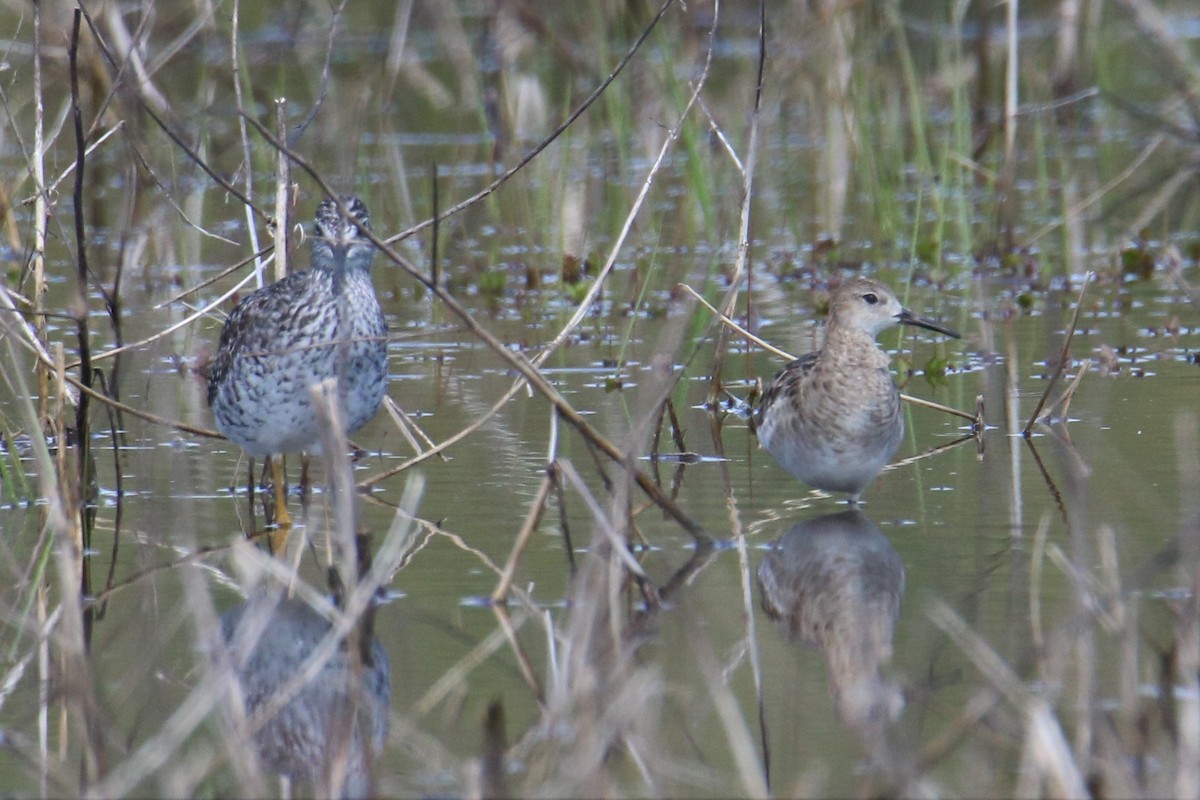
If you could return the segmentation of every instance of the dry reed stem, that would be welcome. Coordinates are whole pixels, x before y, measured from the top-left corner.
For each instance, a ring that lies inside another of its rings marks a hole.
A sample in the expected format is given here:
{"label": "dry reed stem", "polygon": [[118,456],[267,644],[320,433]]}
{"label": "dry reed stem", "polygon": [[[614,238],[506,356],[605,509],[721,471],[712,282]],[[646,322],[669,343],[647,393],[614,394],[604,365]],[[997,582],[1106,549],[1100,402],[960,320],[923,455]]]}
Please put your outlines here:
{"label": "dry reed stem", "polygon": [[37,652],[37,715],[38,771],[39,797],[48,798],[50,757],[49,748],[49,723],[50,689],[51,684],[49,631],[51,626],[51,621],[47,607],[48,584],[40,581],[36,593],[36,622],[38,629]]}
{"label": "dry reed stem", "polygon": [[988,644],[985,640],[969,628],[955,610],[941,600],[935,600],[928,606],[927,615],[959,648],[974,664],[995,691],[1003,696],[1022,714],[1025,735],[1021,769],[1015,793],[1019,796],[1040,796],[1047,791],[1056,796],[1079,797],[1087,796],[1086,785],[1071,754],[1060,725],[1045,699],[1028,691],[1019,677]]}
{"label": "dry reed stem", "polygon": [[[732,312],[736,304],[743,276],[749,275],[748,305],[751,301],[753,285],[752,274],[748,273],[747,265],[751,245],[750,240],[751,206],[755,168],[757,163],[760,115],[766,59],[765,7],[764,0],[759,1],[758,59],[754,100],[751,112],[748,136],[747,154],[742,171],[742,200],[740,208],[737,256],[735,260],[733,275],[729,279],[730,286],[721,306],[721,318],[727,318]],[[721,374],[726,351],[727,337],[725,328],[720,326],[709,384],[707,403],[710,407],[715,407],[721,388]],[[714,10],[714,28],[718,15]],[[708,55],[711,60],[711,48]]]}
{"label": "dry reed stem", "polygon": [[[44,161],[46,144],[44,140],[44,104],[42,66],[42,3],[35,2],[33,8],[34,13],[33,32],[34,37],[33,60],[34,136],[31,170],[35,190],[33,230],[33,246],[31,257],[33,272],[33,322],[35,337],[43,352],[47,341],[44,300],[47,289],[45,270],[46,231],[48,219]],[[49,376],[52,365],[48,362],[36,364],[38,408],[38,417],[45,416],[48,410]],[[36,424],[30,431],[38,430]]]}
{"label": "dry reed stem", "polygon": [[689,638],[694,656],[707,685],[727,743],[734,758],[740,783],[739,790],[745,797],[764,798],[770,796],[765,775],[754,744],[754,740],[726,678],[722,675],[713,657],[711,644],[701,628],[697,628]]}
{"label": "dry reed stem", "polygon": [[1089,271],[1085,275],[1081,285],[1071,320],[1062,346],[1059,353],[1058,363],[1047,385],[1021,433],[1027,440],[1032,429],[1038,419],[1050,393],[1067,368],[1067,364],[1069,349],[1075,333],[1086,290],[1089,284],[1094,278],[1094,272]]}
{"label": "dry reed stem", "polygon": [[1029,588],[1029,607],[1030,641],[1041,672],[1045,672],[1042,665],[1046,648],[1046,640],[1041,602],[1043,588],[1042,577],[1045,561],[1047,541],[1050,525],[1050,513],[1043,514],[1035,534],[1032,551],[1030,555]]}
{"label": "dry reed stem", "polygon": [[1018,24],[1019,0],[1007,0],[1006,50],[1007,54],[1005,80],[1004,156],[1005,172],[1008,177],[1006,184],[1011,188],[1011,177],[1015,170],[1015,150],[1016,144],[1017,112],[1019,105],[1018,43],[1019,39]]}
{"label": "dry reed stem", "polygon": [[[241,56],[239,41],[240,0],[234,0],[231,18],[230,47],[230,66],[235,98],[239,129],[239,138],[242,150],[244,195],[249,198],[254,197],[253,182],[254,164],[247,125],[246,127],[242,83]],[[250,238],[250,250],[256,254],[261,251],[258,239],[258,233],[250,206],[244,205],[247,232]],[[256,288],[262,288],[265,284],[266,265],[259,257],[255,263]],[[281,257],[276,250],[276,266],[277,280],[281,262]]]}
{"label": "dry reed stem", "polygon": [[[35,324],[31,324],[19,310],[13,302],[14,293],[4,287],[0,287],[0,317],[4,318],[8,334],[23,347],[33,353],[38,364],[34,365],[47,369],[53,369],[53,358],[47,350],[44,341],[39,335]],[[21,295],[14,295],[22,300]]]}
{"label": "dry reed stem", "polygon": [[[70,511],[60,495],[57,471],[39,421],[39,412],[31,399],[32,395],[24,379],[28,372],[13,341],[33,334],[27,322],[17,314],[0,312],[0,339],[6,351],[0,375],[8,386],[24,425],[29,432],[34,470],[45,505],[40,505],[38,515],[42,523],[42,534],[35,549],[39,565],[49,553],[62,547],[60,531],[66,531],[71,523]],[[79,608],[68,608],[71,586],[66,587],[64,600],[51,612],[47,607],[48,583],[39,570],[35,582],[34,600],[36,609],[37,655],[37,753],[30,753],[27,760],[37,764],[39,788],[42,797],[48,796],[50,785],[50,724],[52,636],[64,613],[70,612],[75,619]],[[69,794],[72,788],[56,783],[55,793]],[[48,403],[48,397],[42,394],[38,403]],[[0,293],[5,302],[12,302],[6,293]],[[17,743],[10,732],[7,736],[15,747]]]}
{"label": "dry reed stem", "polygon": [[[759,727],[760,762],[758,768],[759,777],[749,781],[743,775],[743,786],[757,788],[760,779],[764,791],[770,795],[770,751],[765,706],[765,695],[761,655],[757,633],[757,617],[753,596],[753,580],[751,576],[747,537],[738,512],[737,501],[730,487],[726,485],[726,504],[738,558],[738,567],[741,585],[742,616],[745,627],[745,646],[748,653],[754,687]],[[747,768],[746,756],[739,747],[739,765],[743,771]]]}
{"label": "dry reed stem", "polygon": [[[357,536],[356,501],[346,438],[344,416],[338,386],[344,375],[310,387],[327,463],[326,472],[333,520],[325,538],[329,547],[327,570],[336,605],[346,612],[344,601],[346,592],[358,590],[362,577],[359,568],[367,568],[371,560],[365,542],[360,543]],[[369,656],[374,629],[374,588],[360,611],[351,617],[352,623],[341,644],[353,669],[351,696],[356,707],[365,702],[362,675]],[[352,719],[347,714],[331,732],[337,750],[327,778],[330,786],[343,786],[348,766]],[[367,765],[375,763],[374,755],[368,754]],[[349,359],[342,357],[339,362],[346,365]],[[369,742],[371,736],[364,734],[363,738]]]}
{"label": "dry reed stem", "polygon": [[[499,625],[505,636],[517,662],[519,672],[540,706],[544,701],[544,690],[534,668],[531,660],[516,636],[517,630],[514,625],[507,605],[500,603],[492,603],[492,609]],[[531,616],[535,618],[539,616],[538,611],[534,606],[528,606],[525,611]]]}
{"label": "dry reed stem", "polygon": [[[614,548],[607,546],[605,534],[597,530],[591,549],[595,556],[587,560],[573,582],[573,601],[550,643],[545,709],[537,722],[510,750],[512,760],[526,765],[524,793],[543,796],[614,795],[616,790],[610,756],[617,750],[628,752],[636,762],[655,763],[642,755],[643,745],[637,729],[653,723],[653,710],[660,704],[664,688],[654,670],[639,666],[633,658],[637,644],[627,636],[621,610],[621,588],[625,583],[625,571]],[[612,507],[619,510],[624,503],[617,496]],[[645,740],[647,745],[655,743],[652,736]]]}
{"label": "dry reed stem", "polygon": [[607,515],[569,460],[560,459],[557,463],[558,469],[568,482],[573,485],[590,512],[597,528],[604,536],[612,548],[616,558],[628,571],[631,575],[643,580],[647,577],[643,569],[630,553],[623,535],[616,522]]}
{"label": "dry reed stem", "polygon": [[504,565],[500,578],[491,596],[492,603],[499,605],[504,604],[507,600],[519,560],[541,519],[554,484],[551,474],[557,467],[552,463],[547,469],[547,474],[543,477],[536,495],[519,530],[509,556]]}
{"label": "dry reed stem", "polygon": [[1055,418],[1062,419],[1067,417],[1071,401],[1082,379],[1088,372],[1092,363],[1092,359],[1084,359],[1080,364],[1076,374],[1069,385],[1047,411],[1038,418],[1038,423],[1047,424]]}
{"label": "dry reed stem", "polygon": [[[343,587],[347,589],[358,585],[356,550],[355,544],[356,524],[354,504],[355,497],[350,467],[343,412],[338,392],[339,378],[329,378],[309,388],[320,431],[322,447],[326,458],[326,473],[333,516],[331,529],[327,530],[327,565],[338,570]],[[345,358],[339,358],[339,363],[346,363]]]}
{"label": "dry reed stem", "polygon": [[[276,153],[276,163],[275,208],[272,228],[274,249],[274,269],[275,282],[286,277],[290,270],[289,255],[287,245],[287,236],[289,229],[288,201],[290,185],[290,164],[282,153]],[[286,134],[286,98],[280,97],[275,99],[275,114],[277,135],[283,140]]]}
{"label": "dry reed stem", "polygon": [[[423,454],[426,449],[432,449],[438,446],[433,441],[411,416],[390,398],[385,395],[384,400],[384,408],[410,447],[419,455]],[[439,455],[444,462],[449,460],[444,454]],[[417,442],[417,436],[421,438],[421,442]]]}
{"label": "dry reed stem", "polygon": [[[52,636],[52,648],[56,650],[59,675],[70,677],[69,689],[61,697],[61,721],[64,729],[69,718],[81,729],[80,743],[82,751],[81,777],[85,786],[108,772],[112,748],[106,720],[101,720],[95,691],[96,685],[88,656],[88,627],[84,622],[83,599],[85,580],[83,512],[79,480],[82,468],[71,464],[67,454],[72,452],[79,458],[80,452],[65,446],[65,369],[61,343],[55,343],[56,379],[54,383],[53,416],[56,427],[56,466],[49,472],[54,484],[47,488],[46,500],[60,511],[48,518],[62,525],[52,530],[53,542],[52,546],[62,595],[57,629]],[[64,730],[61,741],[65,744],[68,736]]]}
{"label": "dry reed stem", "polygon": [[1031,698],[1025,711],[1025,747],[1022,754],[1022,768],[1018,772],[1018,781],[1014,794],[1019,797],[1029,797],[1040,798],[1049,795],[1055,797],[1084,798],[1090,796],[1087,785],[1075,761],[1058,720],[1044,698]]}

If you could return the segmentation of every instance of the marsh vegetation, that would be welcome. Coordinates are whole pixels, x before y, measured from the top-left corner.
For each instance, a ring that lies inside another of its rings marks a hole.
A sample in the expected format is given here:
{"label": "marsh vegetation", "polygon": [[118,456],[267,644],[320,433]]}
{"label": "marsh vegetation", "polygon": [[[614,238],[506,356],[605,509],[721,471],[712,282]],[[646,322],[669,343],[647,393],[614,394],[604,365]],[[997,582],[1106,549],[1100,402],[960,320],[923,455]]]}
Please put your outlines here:
{"label": "marsh vegetation", "polygon": [[[1188,0],[1059,0],[1006,4],[915,2],[547,2],[5,3],[0,26],[0,794],[25,796],[274,795],[285,760],[262,745],[288,698],[338,697],[318,775],[295,768],[292,791],[411,796],[635,796],[1012,795],[1195,796],[1200,793],[1200,248],[1198,12]],[[234,301],[307,260],[304,236],[319,201],[344,192],[364,197],[381,247],[371,276],[390,325],[386,406],[347,443],[332,424],[325,456],[287,459],[294,527],[271,527],[242,451],[214,433],[202,377]],[[813,351],[831,286],[860,273],[890,284],[906,306],[962,332],[962,341],[892,330],[880,337],[904,393],[963,411],[968,419],[909,404],[900,460],[868,487],[859,513],[801,485],[761,450],[736,406],[784,364],[696,299],[789,353]],[[265,628],[295,624],[313,644],[306,658],[276,657],[287,683],[255,699],[239,663]]]}

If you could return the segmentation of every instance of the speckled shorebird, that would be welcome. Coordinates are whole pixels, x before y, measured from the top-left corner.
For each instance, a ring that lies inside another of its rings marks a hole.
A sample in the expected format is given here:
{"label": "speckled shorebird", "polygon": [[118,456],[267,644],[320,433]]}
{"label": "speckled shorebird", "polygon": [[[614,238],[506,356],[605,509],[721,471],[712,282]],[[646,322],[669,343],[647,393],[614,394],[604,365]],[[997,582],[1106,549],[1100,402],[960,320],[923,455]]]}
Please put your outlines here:
{"label": "speckled shorebird", "polygon": [[219,430],[249,454],[266,457],[271,464],[275,495],[275,523],[290,526],[281,467],[275,456],[297,451],[319,452],[320,430],[309,387],[331,378],[337,379],[347,434],[358,429],[376,413],[384,394],[387,380],[386,323],[369,274],[376,248],[362,232],[370,227],[368,211],[359,198],[344,196],[339,199],[349,216],[344,215],[337,200],[327,199],[318,206],[311,246],[311,266],[247,296],[233,309],[225,323],[209,376],[208,397]]}
{"label": "speckled shorebird", "polygon": [[889,357],[876,343],[875,338],[882,330],[897,324],[915,325],[959,339],[958,333],[906,310],[888,288],[871,279],[854,278],[833,292],[823,347],[788,364],[767,386],[754,420],[761,445],[786,469],[803,482],[818,489],[849,494],[849,502],[856,505],[863,490],[893,457],[901,442],[904,428],[900,393],[889,371]]}

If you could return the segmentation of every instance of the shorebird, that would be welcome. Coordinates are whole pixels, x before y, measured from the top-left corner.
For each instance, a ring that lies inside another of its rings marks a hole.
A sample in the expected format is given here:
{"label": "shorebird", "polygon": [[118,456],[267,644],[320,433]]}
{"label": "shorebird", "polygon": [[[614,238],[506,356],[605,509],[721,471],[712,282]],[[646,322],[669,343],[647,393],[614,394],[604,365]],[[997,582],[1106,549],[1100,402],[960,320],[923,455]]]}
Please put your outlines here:
{"label": "shorebird", "polygon": [[958,334],[936,322],[917,316],[904,307],[887,287],[871,279],[854,278],[832,293],[823,347],[786,365],[767,386],[753,420],[762,446],[787,470],[807,485],[826,491],[846,493],[850,504],[857,504],[861,493],[894,455],[902,441],[904,427],[900,393],[889,371],[889,356],[876,344],[875,337],[884,329],[899,324],[918,326],[959,339]]}
{"label": "shorebird", "polygon": [[336,378],[346,433],[354,432],[375,415],[384,395],[387,381],[386,324],[369,273],[376,249],[364,233],[370,226],[368,211],[357,197],[343,196],[340,200],[326,199],[317,207],[309,270],[296,272],[245,297],[227,317],[209,375],[208,398],[218,429],[251,456],[264,456],[270,464],[274,487],[276,525],[290,526],[281,465],[276,457],[289,452],[320,452],[320,430],[309,387]]}

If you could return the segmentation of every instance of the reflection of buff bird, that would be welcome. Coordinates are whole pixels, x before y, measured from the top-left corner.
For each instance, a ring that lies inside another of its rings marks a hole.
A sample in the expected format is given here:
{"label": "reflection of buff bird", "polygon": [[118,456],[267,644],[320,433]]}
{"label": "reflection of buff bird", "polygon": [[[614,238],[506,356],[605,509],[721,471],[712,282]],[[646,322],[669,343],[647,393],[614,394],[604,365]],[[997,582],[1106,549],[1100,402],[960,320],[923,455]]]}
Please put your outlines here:
{"label": "reflection of buff bird", "polygon": [[[306,785],[321,797],[370,797],[373,793],[373,767],[386,742],[390,723],[390,670],[387,652],[372,632],[369,609],[359,630],[365,640],[354,654],[343,641],[327,663],[255,731],[253,740],[264,767]],[[305,661],[332,629],[330,622],[301,600],[287,599],[275,604],[269,595],[235,607],[221,618],[221,632],[228,645],[248,716],[266,713],[282,690],[297,678]]]}
{"label": "reflection of buff bird", "polygon": [[386,323],[369,275],[376,248],[362,232],[370,227],[367,210],[358,198],[343,196],[340,201],[350,216],[344,215],[336,200],[327,199],[318,206],[311,246],[311,269],[294,273],[245,297],[233,310],[226,321],[209,375],[208,398],[218,429],[250,455],[264,456],[271,462],[275,488],[276,523],[289,524],[280,465],[272,456],[299,451],[319,452],[320,430],[309,387],[328,379],[337,379],[347,434],[358,429],[374,415],[382,401],[387,382]]}
{"label": "reflection of buff bird", "polygon": [[819,649],[826,661],[830,692],[842,721],[861,733],[878,733],[897,717],[904,703],[900,691],[881,676],[880,669],[891,657],[893,632],[904,590],[904,570],[898,554],[877,527],[856,508],[797,524],[771,546],[757,573],[762,605],[768,616],[777,622],[790,641],[800,640]]}
{"label": "reflection of buff bird", "polygon": [[886,328],[898,324],[914,325],[957,338],[959,334],[906,310],[887,287],[870,279],[856,278],[842,285],[832,296],[823,347],[790,363],[767,385],[754,421],[760,443],[782,466],[806,484],[821,490],[848,493],[851,504],[856,504],[862,491],[894,456],[904,435],[900,393],[889,371],[889,356],[875,343],[875,337]]}

